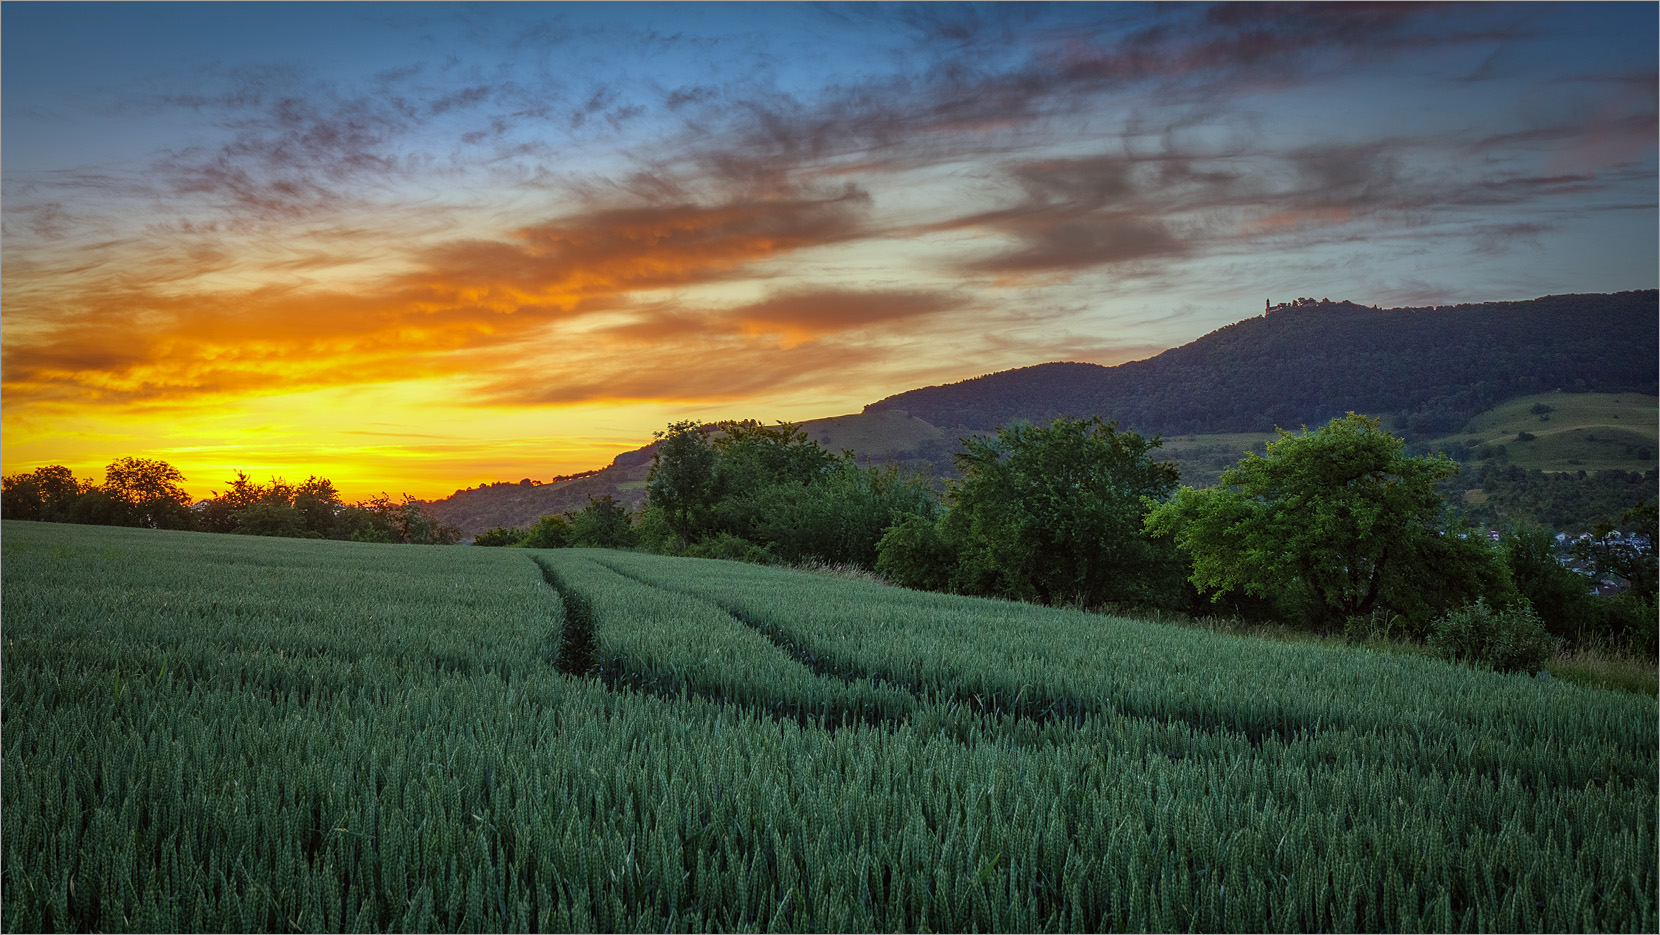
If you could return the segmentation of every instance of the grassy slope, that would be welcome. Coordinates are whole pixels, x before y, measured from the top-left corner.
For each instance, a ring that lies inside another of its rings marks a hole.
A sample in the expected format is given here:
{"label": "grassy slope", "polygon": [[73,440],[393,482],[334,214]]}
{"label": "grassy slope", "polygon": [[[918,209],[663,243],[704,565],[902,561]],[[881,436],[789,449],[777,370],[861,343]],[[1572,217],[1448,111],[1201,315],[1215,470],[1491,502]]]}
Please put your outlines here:
{"label": "grassy slope", "polygon": [[[1640,472],[1655,469],[1660,451],[1660,398],[1633,393],[1617,394],[1552,392],[1515,398],[1477,416],[1458,432],[1426,440],[1432,448],[1456,441],[1473,446],[1504,445],[1508,463],[1529,470],[1564,472],[1612,469]],[[1182,467],[1183,482],[1193,487],[1213,484],[1221,470],[1237,462],[1245,450],[1263,451],[1261,445],[1277,437],[1271,433],[1225,434],[1165,437],[1162,458],[1175,461]],[[1544,420],[1529,410],[1538,403],[1553,407]],[[1536,437],[1526,442],[1516,440],[1523,431]],[[1651,454],[1647,460],[1638,456],[1645,448]]]}
{"label": "grassy slope", "polygon": [[[1655,469],[1654,453],[1660,450],[1660,433],[1657,429],[1660,398],[1638,394],[1578,394],[1555,392],[1515,398],[1473,418],[1460,432],[1438,438],[1434,442],[1462,441],[1472,445],[1504,445],[1509,463],[1528,470],[1563,471],[1618,469],[1638,472]],[[1529,411],[1538,403],[1552,407],[1545,420]],[[1523,431],[1536,436],[1532,441],[1517,441]],[[1641,449],[1651,452],[1648,460],[1637,457]]]}
{"label": "grassy slope", "polygon": [[883,461],[907,455],[930,443],[954,444],[955,439],[942,430],[920,419],[898,410],[846,415],[803,422],[801,427],[809,437],[833,453],[849,450],[875,461]]}
{"label": "grassy slope", "polygon": [[1193,487],[1202,487],[1214,485],[1222,471],[1236,464],[1248,450],[1263,453],[1265,444],[1277,438],[1276,433],[1231,433],[1221,434],[1173,436],[1164,438],[1162,448],[1154,454],[1156,459],[1175,462],[1181,471],[1181,483]]}

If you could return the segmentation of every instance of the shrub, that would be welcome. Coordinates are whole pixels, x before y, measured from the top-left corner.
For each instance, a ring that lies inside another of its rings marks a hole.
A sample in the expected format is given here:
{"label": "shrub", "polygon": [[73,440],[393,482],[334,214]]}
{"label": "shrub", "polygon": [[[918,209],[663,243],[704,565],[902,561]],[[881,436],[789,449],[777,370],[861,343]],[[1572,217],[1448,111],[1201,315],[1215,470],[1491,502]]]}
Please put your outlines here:
{"label": "shrub", "polygon": [[748,562],[758,564],[769,564],[772,558],[766,550],[749,541],[728,532],[723,532],[685,548],[681,553],[684,557],[719,559]]}
{"label": "shrub", "polygon": [[527,531],[499,526],[477,536],[473,542],[474,546],[497,547],[517,546],[523,544],[527,535]]}
{"label": "shrub", "polygon": [[572,547],[627,548],[637,545],[638,537],[624,506],[610,495],[589,498],[589,505],[581,511],[571,515],[569,534],[564,544]]}
{"label": "shrub", "polygon": [[542,516],[531,529],[520,533],[516,545],[529,548],[563,548],[571,543],[571,523],[564,516],[555,514]]}
{"label": "shrub", "polygon": [[284,503],[259,502],[230,514],[234,532],[239,534],[278,537],[305,537],[304,517],[299,511]]}
{"label": "shrub", "polygon": [[1449,612],[1433,621],[1428,642],[1431,649],[1448,659],[1492,667],[1501,672],[1537,670],[1551,654],[1553,644],[1544,626],[1532,609],[1525,603],[1514,604],[1501,610],[1488,605],[1483,598],[1473,603]]}
{"label": "shrub", "polygon": [[948,589],[958,557],[953,546],[941,533],[936,522],[928,517],[911,514],[902,517],[884,534],[878,544],[877,572],[898,584],[912,588],[941,591]]}
{"label": "shrub", "polygon": [[1660,616],[1657,612],[1655,596],[1640,594],[1634,589],[1629,589],[1611,598],[1593,599],[1593,606],[1597,607],[1600,631],[1604,636],[1604,645],[1641,657],[1653,659],[1660,651]]}

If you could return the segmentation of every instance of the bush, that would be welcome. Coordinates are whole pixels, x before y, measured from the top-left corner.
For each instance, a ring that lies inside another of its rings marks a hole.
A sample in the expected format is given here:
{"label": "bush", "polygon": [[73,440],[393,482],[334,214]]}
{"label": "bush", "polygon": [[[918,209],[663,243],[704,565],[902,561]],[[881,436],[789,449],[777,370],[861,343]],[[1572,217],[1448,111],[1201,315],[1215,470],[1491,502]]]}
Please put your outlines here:
{"label": "bush", "polygon": [[938,513],[938,500],[924,477],[907,474],[890,465],[885,469],[859,467],[850,460],[839,460],[808,485],[780,484],[767,488],[753,501],[764,510],[764,518],[754,524],[753,541],[765,544],[771,554],[790,564],[815,558],[828,563],[874,567],[878,559],[878,543],[900,515],[917,514],[931,518]]}
{"label": "bush", "polygon": [[629,519],[625,507],[610,495],[589,498],[589,505],[581,511],[570,516],[569,534],[564,544],[573,547],[626,548],[638,545],[638,536]]}
{"label": "bush", "polygon": [[1629,589],[1611,598],[1593,599],[1593,605],[1597,608],[1600,631],[1604,636],[1603,643],[1610,648],[1653,660],[1660,651],[1660,618],[1654,597]]}
{"label": "bush", "polygon": [[1502,672],[1538,670],[1551,654],[1553,643],[1543,624],[1528,604],[1518,603],[1497,611],[1482,598],[1473,603],[1449,612],[1432,622],[1428,644],[1437,654],[1452,660],[1487,666]]}
{"label": "bush", "polygon": [[259,502],[230,514],[234,533],[248,535],[275,537],[305,537],[304,516],[296,509],[283,503]]}
{"label": "bush", "polygon": [[519,532],[517,541],[512,544],[528,548],[563,548],[571,543],[571,523],[565,516],[555,514],[542,516],[530,530]]}
{"label": "bush", "polygon": [[928,590],[943,591],[948,589],[958,557],[951,543],[941,534],[936,521],[924,516],[912,514],[901,517],[884,535],[878,543],[877,573],[905,587]]}
{"label": "bush", "polygon": [[1501,554],[1516,588],[1538,615],[1548,632],[1557,637],[1582,641],[1598,632],[1599,608],[1589,590],[1593,582],[1557,561],[1551,535],[1541,527],[1518,523],[1502,541]]}
{"label": "bush", "polygon": [[771,555],[764,549],[749,541],[727,532],[723,532],[685,548],[680,554],[685,557],[718,559],[740,561],[758,564],[770,564]]}
{"label": "bush", "polygon": [[473,542],[474,546],[497,547],[503,547],[518,546],[523,544],[527,535],[527,531],[499,526],[477,536]]}

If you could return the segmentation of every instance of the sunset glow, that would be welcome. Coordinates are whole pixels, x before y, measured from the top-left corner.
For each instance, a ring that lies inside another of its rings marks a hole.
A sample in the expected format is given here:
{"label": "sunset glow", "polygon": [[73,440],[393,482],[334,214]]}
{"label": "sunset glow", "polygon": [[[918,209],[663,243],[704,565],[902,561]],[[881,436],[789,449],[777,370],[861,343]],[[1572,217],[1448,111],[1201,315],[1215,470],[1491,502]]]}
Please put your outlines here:
{"label": "sunset glow", "polygon": [[0,234],[4,474],[60,462],[91,478],[123,454],[169,460],[202,497],[235,474],[331,477],[348,498],[386,491],[439,498],[460,487],[597,468],[675,419],[806,419],[840,414],[906,389],[1054,359],[1113,363],[1146,357],[1301,294],[1393,307],[1657,286],[1655,4],[938,6],[403,4],[7,4],[3,10],[3,230]]}

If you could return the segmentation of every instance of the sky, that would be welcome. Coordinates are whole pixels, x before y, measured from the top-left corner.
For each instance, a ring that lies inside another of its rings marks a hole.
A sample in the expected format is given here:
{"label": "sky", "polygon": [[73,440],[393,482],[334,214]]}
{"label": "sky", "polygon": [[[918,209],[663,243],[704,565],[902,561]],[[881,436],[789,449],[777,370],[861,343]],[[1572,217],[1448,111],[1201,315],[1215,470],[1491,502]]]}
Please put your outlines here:
{"label": "sky", "polygon": [[540,479],[601,466],[675,420],[802,420],[844,414],[896,392],[1059,359],[1112,364],[1148,357],[1300,295],[1391,307],[1656,288],[1660,246],[1656,149],[1658,4],[860,4],[4,3],[0,12],[0,463],[6,475],[60,463],[95,481],[118,456],[161,458],[182,470],[190,493],[205,497],[235,475],[331,478],[349,499],[386,491],[430,498],[494,480]]}

